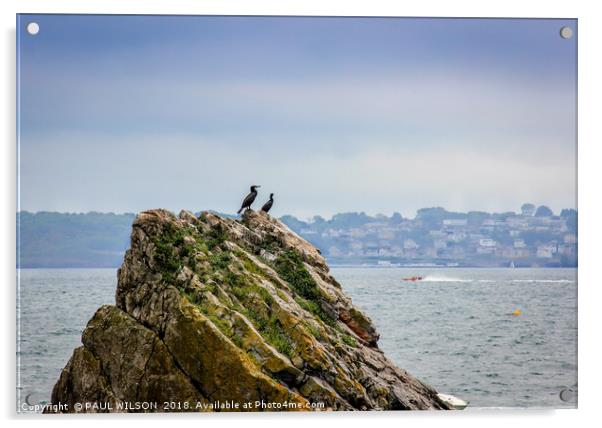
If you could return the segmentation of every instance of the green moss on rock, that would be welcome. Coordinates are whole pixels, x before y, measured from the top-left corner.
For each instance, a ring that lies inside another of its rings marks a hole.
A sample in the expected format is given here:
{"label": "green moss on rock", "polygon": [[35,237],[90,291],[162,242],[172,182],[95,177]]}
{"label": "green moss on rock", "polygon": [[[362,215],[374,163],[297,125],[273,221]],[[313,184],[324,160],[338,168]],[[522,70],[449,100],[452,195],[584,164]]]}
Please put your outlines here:
{"label": "green moss on rock", "polygon": [[304,298],[308,300],[315,301],[320,298],[320,293],[317,285],[304,265],[301,257],[295,250],[288,250],[281,253],[274,262],[275,269],[282,278],[291,285],[296,292]]}

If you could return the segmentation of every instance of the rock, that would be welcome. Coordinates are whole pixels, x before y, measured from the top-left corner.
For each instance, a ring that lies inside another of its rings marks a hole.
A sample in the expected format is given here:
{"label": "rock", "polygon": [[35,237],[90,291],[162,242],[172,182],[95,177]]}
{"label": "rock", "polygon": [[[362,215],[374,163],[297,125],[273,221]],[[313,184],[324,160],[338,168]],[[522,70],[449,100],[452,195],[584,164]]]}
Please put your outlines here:
{"label": "rock", "polygon": [[[52,404],[67,403],[69,411],[76,411],[75,403],[94,403],[79,410],[84,412],[153,411],[205,411],[219,403],[239,403],[232,410],[357,410],[448,409],[435,390],[397,367],[387,359],[377,345],[379,336],[369,317],[356,308],[329,271],[326,261],[317,249],[276,220],[264,213],[246,212],[241,220],[226,219],[207,212],[197,218],[185,210],[177,217],[164,209],[141,212],[133,223],[130,247],[119,270],[115,306],[102,306],[89,322],[82,336],[83,346],[76,349],[52,391]],[[134,403],[157,403],[147,408],[135,408]],[[179,404],[165,407],[164,402]],[[245,409],[243,403],[254,403]]]}

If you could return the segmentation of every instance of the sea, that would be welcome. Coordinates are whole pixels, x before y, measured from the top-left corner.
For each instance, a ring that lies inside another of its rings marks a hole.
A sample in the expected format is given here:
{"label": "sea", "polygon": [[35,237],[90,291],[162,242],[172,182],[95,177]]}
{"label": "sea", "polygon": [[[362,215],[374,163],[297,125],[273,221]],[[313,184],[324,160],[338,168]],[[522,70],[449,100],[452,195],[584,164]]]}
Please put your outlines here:
{"label": "sea", "polygon": [[[573,408],[577,406],[577,269],[475,268],[394,268],[334,267],[330,271],[358,307],[370,316],[380,334],[379,346],[393,362],[440,392],[453,395],[469,402],[467,410],[487,408]],[[81,334],[88,321],[101,304],[114,304],[117,274],[115,269],[20,269],[17,308],[17,403],[44,404],[49,402],[52,388],[75,348],[81,345]],[[423,277],[417,281],[406,280],[412,277]]]}

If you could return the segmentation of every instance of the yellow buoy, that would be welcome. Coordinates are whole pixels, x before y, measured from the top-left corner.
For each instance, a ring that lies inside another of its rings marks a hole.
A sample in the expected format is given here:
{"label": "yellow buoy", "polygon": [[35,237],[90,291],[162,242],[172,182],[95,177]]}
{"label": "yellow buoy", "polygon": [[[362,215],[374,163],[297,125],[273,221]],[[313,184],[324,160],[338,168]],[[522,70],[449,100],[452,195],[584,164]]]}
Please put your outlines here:
{"label": "yellow buoy", "polygon": [[513,313],[512,311],[512,315],[515,316],[519,316],[521,315],[521,311],[518,309],[516,309]]}

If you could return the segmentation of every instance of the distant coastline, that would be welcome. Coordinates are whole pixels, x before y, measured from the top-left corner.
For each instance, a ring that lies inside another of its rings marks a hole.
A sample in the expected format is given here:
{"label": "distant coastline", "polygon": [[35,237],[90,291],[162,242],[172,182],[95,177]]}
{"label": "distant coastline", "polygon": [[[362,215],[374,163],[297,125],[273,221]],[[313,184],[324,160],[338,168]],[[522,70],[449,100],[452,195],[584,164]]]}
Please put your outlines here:
{"label": "distant coastline", "polygon": [[[490,213],[474,211],[466,213],[450,212],[440,207],[419,209],[414,219],[402,217],[398,212],[391,216],[379,215],[372,216],[359,212],[335,214],[329,221],[317,215],[306,222],[288,214],[279,218],[291,229],[317,247],[333,267],[359,267],[382,268],[396,267],[429,268],[478,267],[578,267],[577,211],[565,208],[557,216],[547,207],[524,204],[520,212]],[[34,213],[24,211],[17,213],[17,268],[116,268],[120,266],[129,243],[131,225],[135,217],[133,213],[118,214],[93,212],[82,214],[47,212]]]}

